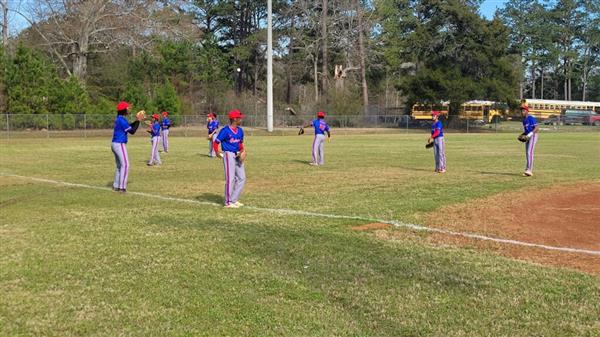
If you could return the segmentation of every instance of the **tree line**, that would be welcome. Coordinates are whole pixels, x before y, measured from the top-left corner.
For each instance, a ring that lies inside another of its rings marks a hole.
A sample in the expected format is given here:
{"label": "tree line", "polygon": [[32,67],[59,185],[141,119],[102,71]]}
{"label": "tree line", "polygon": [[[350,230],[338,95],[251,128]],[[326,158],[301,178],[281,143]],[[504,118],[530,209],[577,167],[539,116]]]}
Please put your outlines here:
{"label": "tree line", "polygon": [[[406,112],[414,102],[450,101],[454,112],[462,102],[473,99],[492,100],[516,104],[520,98],[534,98],[600,101],[600,0],[511,0],[489,20],[478,14],[482,0],[274,0],[274,97],[278,114],[287,106],[304,113],[322,109],[338,114],[396,114]],[[15,9],[6,1],[0,1],[4,16],[0,77],[0,110],[10,113],[114,113],[113,103],[122,99],[130,100],[137,109],[153,111],[166,110],[174,114],[194,114],[224,111],[236,105],[248,112],[263,113],[266,96],[266,1],[224,0],[86,0],[40,0]],[[26,20],[27,28],[12,36],[7,33],[10,15]]]}

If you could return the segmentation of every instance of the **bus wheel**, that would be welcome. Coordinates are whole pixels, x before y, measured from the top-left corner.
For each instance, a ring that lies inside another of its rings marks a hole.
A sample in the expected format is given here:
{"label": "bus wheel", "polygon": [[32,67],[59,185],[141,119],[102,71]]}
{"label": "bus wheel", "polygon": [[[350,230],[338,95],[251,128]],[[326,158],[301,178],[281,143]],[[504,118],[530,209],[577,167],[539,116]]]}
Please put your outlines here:
{"label": "bus wheel", "polygon": [[598,121],[594,121],[593,125],[596,126],[600,126],[600,121],[596,120]]}
{"label": "bus wheel", "polygon": [[491,123],[495,124],[500,122],[500,116],[496,115],[492,117]]}

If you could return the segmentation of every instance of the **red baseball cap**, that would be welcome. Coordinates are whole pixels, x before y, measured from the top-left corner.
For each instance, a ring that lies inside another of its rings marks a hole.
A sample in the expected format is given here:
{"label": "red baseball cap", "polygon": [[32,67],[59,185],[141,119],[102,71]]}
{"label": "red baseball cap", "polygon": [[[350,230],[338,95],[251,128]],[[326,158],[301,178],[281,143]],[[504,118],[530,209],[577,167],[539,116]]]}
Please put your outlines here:
{"label": "red baseball cap", "polygon": [[440,115],[440,111],[432,111],[431,115],[434,116],[439,116]]}
{"label": "red baseball cap", "polygon": [[160,119],[160,115],[156,113],[155,112],[152,116],[152,118],[156,119]]}
{"label": "red baseball cap", "polygon": [[325,117],[325,112],[321,111],[317,112],[317,117]]}
{"label": "red baseball cap", "polygon": [[230,120],[233,119],[240,118],[244,118],[245,116],[238,110],[236,109],[229,112],[228,117]]}
{"label": "red baseball cap", "polygon": [[216,114],[214,113],[209,113],[208,112],[207,117],[216,118]]}
{"label": "red baseball cap", "polygon": [[130,104],[124,101],[122,101],[118,103],[117,107],[117,111],[121,111],[130,108]]}
{"label": "red baseball cap", "polygon": [[168,112],[167,111],[164,111],[160,114],[163,114],[161,115],[165,117],[168,116]]}
{"label": "red baseball cap", "polygon": [[525,110],[529,112],[529,108],[527,104],[525,103],[521,105],[521,110]]}

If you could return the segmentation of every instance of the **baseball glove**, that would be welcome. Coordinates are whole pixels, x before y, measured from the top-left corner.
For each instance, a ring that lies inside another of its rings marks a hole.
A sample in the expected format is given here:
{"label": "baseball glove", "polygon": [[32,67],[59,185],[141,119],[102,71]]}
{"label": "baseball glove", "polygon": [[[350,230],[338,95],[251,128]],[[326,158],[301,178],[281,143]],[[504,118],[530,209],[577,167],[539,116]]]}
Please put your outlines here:
{"label": "baseball glove", "polygon": [[145,116],[146,112],[143,110],[141,110],[136,113],[136,118],[141,121],[141,120],[145,120],[146,117]]}
{"label": "baseball glove", "polygon": [[304,133],[304,129],[301,127],[298,132],[298,135],[303,135]]}
{"label": "baseball glove", "polygon": [[527,142],[529,140],[529,136],[528,138],[527,135],[523,133],[524,134],[519,135],[517,139],[521,142]]}
{"label": "baseball glove", "polygon": [[432,148],[434,145],[434,143],[432,142],[428,142],[425,146],[426,149]]}

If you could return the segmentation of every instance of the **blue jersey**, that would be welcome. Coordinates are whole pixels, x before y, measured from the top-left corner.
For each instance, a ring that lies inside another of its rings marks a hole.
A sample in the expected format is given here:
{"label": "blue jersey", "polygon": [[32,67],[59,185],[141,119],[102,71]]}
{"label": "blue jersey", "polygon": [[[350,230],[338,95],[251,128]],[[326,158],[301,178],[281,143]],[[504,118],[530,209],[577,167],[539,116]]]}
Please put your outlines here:
{"label": "blue jersey", "polygon": [[433,136],[437,129],[438,131],[439,129],[439,133],[435,138],[443,137],[443,129],[442,122],[438,120],[432,124],[431,136],[432,134]]}
{"label": "blue jersey", "polygon": [[150,132],[151,137],[156,137],[160,136],[161,124],[157,121],[153,123],[151,127],[151,134]]}
{"label": "blue jersey", "polygon": [[112,142],[117,143],[128,143],[128,133],[131,129],[130,125],[126,118],[122,115],[118,115],[114,122],[114,126]]}
{"label": "blue jersey", "polygon": [[240,144],[243,143],[244,134],[241,127],[237,127],[235,133],[230,126],[225,126],[227,127],[222,128],[217,137],[216,142],[221,144],[222,150],[228,152],[240,152]]}
{"label": "blue jersey", "polygon": [[166,117],[164,118],[163,118],[161,127],[162,127],[163,130],[165,130],[169,129],[171,125],[171,122],[168,117],[167,119]]}
{"label": "blue jersey", "polygon": [[312,126],[314,127],[315,131],[315,135],[323,135],[330,130],[328,125],[324,120],[320,119],[315,119],[314,121],[313,119]]}
{"label": "blue jersey", "polygon": [[217,120],[213,120],[207,124],[208,134],[211,134],[219,128],[219,121]]}
{"label": "blue jersey", "polygon": [[534,130],[537,125],[537,121],[534,116],[528,115],[523,121],[524,133],[527,134],[528,134]]}

